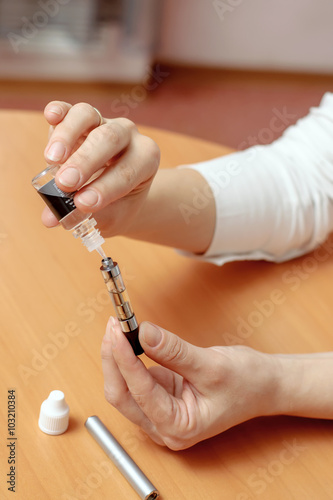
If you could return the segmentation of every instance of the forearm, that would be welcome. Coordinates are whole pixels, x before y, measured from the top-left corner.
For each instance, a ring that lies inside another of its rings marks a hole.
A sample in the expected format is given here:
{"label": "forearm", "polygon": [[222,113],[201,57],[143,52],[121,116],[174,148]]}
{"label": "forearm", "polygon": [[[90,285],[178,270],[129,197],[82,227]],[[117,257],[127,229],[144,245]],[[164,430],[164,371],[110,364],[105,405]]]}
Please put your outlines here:
{"label": "forearm", "polygon": [[276,373],[278,382],[274,407],[276,414],[280,414],[314,418],[318,418],[333,419],[333,352],[323,353],[299,355],[272,355],[277,363],[276,367],[277,371]]}
{"label": "forearm", "polygon": [[209,161],[191,165],[187,168],[159,171],[141,213],[127,235],[136,238],[176,247],[197,254],[203,254],[202,258],[219,265],[229,261],[262,259],[279,262],[294,258],[309,252],[322,243],[333,229],[333,171],[332,152],[333,130],[333,94],[328,94],[319,108],[314,108],[309,115],[287,130],[281,138],[270,145],[252,148]]}
{"label": "forearm", "polygon": [[191,169],[161,169],[157,173],[145,203],[134,223],[129,229],[126,236],[155,243],[169,246],[199,254],[205,252],[211,242],[215,227],[215,204],[212,192],[204,178],[197,172]]}

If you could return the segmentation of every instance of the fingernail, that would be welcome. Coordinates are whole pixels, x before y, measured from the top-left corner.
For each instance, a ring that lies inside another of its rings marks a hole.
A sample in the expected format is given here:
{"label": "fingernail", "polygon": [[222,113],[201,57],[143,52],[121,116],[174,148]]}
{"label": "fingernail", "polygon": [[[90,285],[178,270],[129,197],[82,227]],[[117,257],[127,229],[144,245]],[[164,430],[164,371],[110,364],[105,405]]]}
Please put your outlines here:
{"label": "fingernail", "polygon": [[114,317],[111,316],[109,320],[109,324],[111,332],[111,343],[113,348],[116,347],[116,346],[118,342],[118,334],[117,323]]}
{"label": "fingernail", "polygon": [[61,142],[58,141],[53,143],[49,149],[47,154],[47,158],[51,161],[54,161],[59,162],[64,157],[66,150],[65,145]]}
{"label": "fingernail", "polygon": [[110,340],[108,341],[112,340],[111,331],[111,318],[109,318],[105,332],[104,337],[105,340]]}
{"label": "fingernail", "polygon": [[87,189],[81,194],[77,197],[76,201],[86,206],[92,206],[96,205],[99,199],[99,197],[96,191],[92,189]]}
{"label": "fingernail", "polygon": [[49,113],[53,113],[60,116],[63,114],[62,108],[59,106],[51,106],[53,107],[48,108],[47,112]]}
{"label": "fingernail", "polygon": [[78,170],[76,168],[68,167],[60,174],[59,179],[60,183],[67,187],[72,187],[76,186],[80,179],[80,174]]}
{"label": "fingernail", "polygon": [[156,347],[161,341],[162,337],[162,333],[159,328],[152,324],[147,322],[145,322],[143,330],[143,338],[144,342],[148,344],[151,347]]}

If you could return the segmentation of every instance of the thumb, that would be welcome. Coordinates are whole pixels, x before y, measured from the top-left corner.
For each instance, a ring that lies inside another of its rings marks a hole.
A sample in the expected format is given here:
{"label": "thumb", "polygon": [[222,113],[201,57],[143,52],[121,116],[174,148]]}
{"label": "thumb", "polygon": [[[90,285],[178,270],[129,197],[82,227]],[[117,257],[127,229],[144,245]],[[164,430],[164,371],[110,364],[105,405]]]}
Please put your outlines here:
{"label": "thumb", "polygon": [[193,345],[185,341],[176,335],[160,327],[148,322],[144,322],[140,324],[139,336],[140,342],[144,350],[146,355],[161,365],[174,371],[181,375],[189,381],[194,381],[198,372],[210,362],[207,359],[207,350]]}

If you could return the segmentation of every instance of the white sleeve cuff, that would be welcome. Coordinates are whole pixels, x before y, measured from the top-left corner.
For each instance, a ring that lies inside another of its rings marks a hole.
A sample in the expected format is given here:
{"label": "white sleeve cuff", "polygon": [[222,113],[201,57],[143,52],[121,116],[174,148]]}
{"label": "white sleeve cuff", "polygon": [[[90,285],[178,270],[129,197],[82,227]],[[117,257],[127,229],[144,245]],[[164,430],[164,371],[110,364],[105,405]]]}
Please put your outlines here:
{"label": "white sleeve cuff", "polygon": [[244,260],[264,260],[280,262],[300,256],[312,250],[326,239],[328,235],[333,229],[333,94],[327,93],[323,99],[319,108],[312,108],[309,115],[287,129],[281,137],[270,145],[254,147],[209,161],[181,167],[195,169],[204,177],[214,194],[216,209],[216,225],[213,239],[206,253],[200,256],[183,251],[179,253],[221,265],[229,261]]}

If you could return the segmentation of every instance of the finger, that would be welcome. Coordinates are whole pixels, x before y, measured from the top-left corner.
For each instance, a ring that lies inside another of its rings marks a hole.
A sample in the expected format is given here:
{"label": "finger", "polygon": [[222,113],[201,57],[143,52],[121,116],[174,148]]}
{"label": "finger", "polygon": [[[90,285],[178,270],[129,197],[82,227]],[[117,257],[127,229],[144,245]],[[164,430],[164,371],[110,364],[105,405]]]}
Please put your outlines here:
{"label": "finger", "polygon": [[115,407],[126,417],[134,423],[142,427],[147,432],[150,434],[154,434],[154,428],[149,420],[135,401],[129,391],[125,381],[114,359],[112,351],[112,342],[111,327],[113,318],[110,318],[109,322],[108,322],[105,335],[103,339],[101,349],[102,367],[104,378],[104,390],[107,401]]}
{"label": "finger", "polygon": [[42,213],[42,221],[45,226],[49,228],[55,227],[56,226],[60,224],[55,216],[48,207],[45,207]]}
{"label": "finger", "polygon": [[[95,211],[99,210],[130,193],[134,194],[137,191],[143,189],[146,184],[151,182],[158,168],[159,162],[159,151],[157,146],[149,137],[139,136],[137,145],[134,139],[130,148],[116,161],[115,165],[108,168],[96,179],[78,193],[75,198],[75,205],[84,212],[92,210]],[[105,158],[111,153],[106,151]],[[100,149],[99,154],[102,154]]]}
{"label": "finger", "polygon": [[80,103],[73,106],[65,113],[66,107],[62,107],[64,115],[54,130],[44,152],[45,158],[48,163],[63,163],[69,156],[74,147],[76,142],[82,135],[87,133],[100,124],[100,118],[95,109],[90,105],[86,103]]}
{"label": "finger", "polygon": [[44,115],[47,121],[50,125],[48,133],[48,142],[49,142],[56,127],[63,119],[69,110],[72,106],[71,104],[61,101],[53,101],[48,103],[44,110]]}
{"label": "finger", "polygon": [[196,386],[200,383],[203,371],[207,369],[207,359],[206,350],[202,348],[194,346],[172,333],[149,322],[143,322],[140,326],[140,330],[139,334],[140,342],[145,352],[149,357],[163,366],[172,370],[181,375],[190,382]]}
{"label": "finger", "polygon": [[181,410],[178,406],[184,404],[172,396],[160,385],[156,381],[152,375],[142,362],[134,353],[123,333],[117,321],[111,328],[111,333],[113,340],[112,350],[114,359],[117,364],[120,371],[133,398],[151,423],[156,426],[157,430],[163,432],[163,428],[169,432],[176,421],[180,420]]}
{"label": "finger", "polygon": [[72,106],[71,104],[61,101],[53,101],[49,103],[45,107],[44,111],[44,115],[46,119],[50,125],[55,126],[62,121]]}
{"label": "finger", "polygon": [[[104,166],[110,160],[126,148],[130,142],[132,128],[122,125],[121,120],[110,120],[103,125],[92,130],[81,145],[62,166],[57,173],[56,180],[58,186],[65,191],[69,190],[74,191],[80,189],[84,183],[88,181],[94,173]],[[64,125],[60,123],[59,127]],[[65,124],[66,118],[63,123]]]}
{"label": "finger", "polygon": [[165,388],[168,393],[171,394],[177,398],[181,398],[183,390],[183,377],[169,369],[165,368],[161,366],[153,366],[148,369],[158,384]]}

